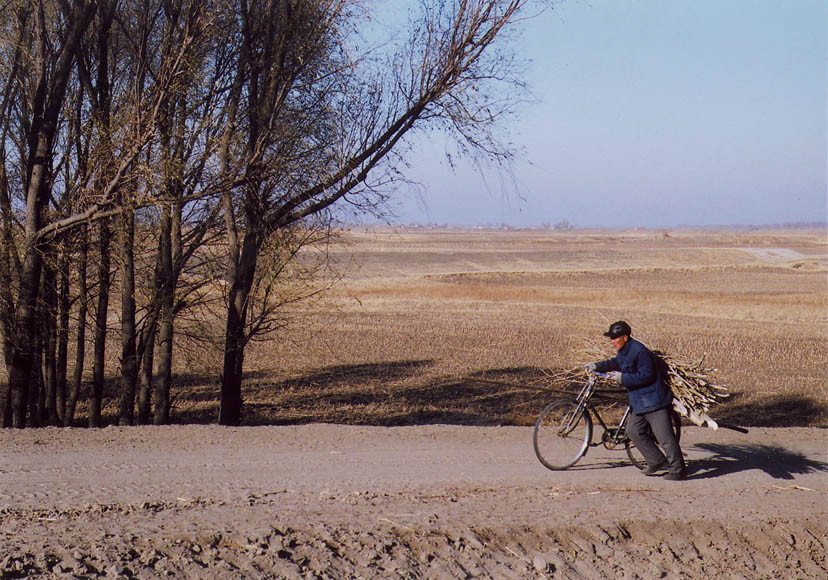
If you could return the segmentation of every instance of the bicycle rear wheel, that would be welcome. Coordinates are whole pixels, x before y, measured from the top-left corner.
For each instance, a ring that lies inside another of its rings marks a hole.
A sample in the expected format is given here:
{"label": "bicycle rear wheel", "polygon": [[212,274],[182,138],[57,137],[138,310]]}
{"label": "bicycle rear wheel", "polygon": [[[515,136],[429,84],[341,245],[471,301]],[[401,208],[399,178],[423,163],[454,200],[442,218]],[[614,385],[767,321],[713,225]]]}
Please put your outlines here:
{"label": "bicycle rear wheel", "polygon": [[544,408],[536,422],[533,435],[534,450],[541,463],[546,467],[552,470],[563,470],[572,466],[585,454],[592,439],[593,422],[587,408],[581,409],[575,401],[562,399],[552,402]]}
{"label": "bicycle rear wheel", "polygon": [[[643,470],[647,465],[646,461],[640,452],[630,440],[627,440],[625,444],[625,449],[630,460],[634,466],[641,470]],[[671,411],[671,418],[677,441],[680,441],[681,429],[681,417],[679,413],[675,411]]]}

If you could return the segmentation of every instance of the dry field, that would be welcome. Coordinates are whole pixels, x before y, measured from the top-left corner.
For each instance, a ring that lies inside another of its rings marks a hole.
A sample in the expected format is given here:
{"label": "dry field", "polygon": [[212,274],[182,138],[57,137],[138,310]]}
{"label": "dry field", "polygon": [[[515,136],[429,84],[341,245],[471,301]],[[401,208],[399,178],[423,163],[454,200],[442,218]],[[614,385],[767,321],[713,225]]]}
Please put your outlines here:
{"label": "dry field", "polygon": [[[715,411],[714,418],[746,426],[828,426],[828,235],[826,231],[772,230],[741,231],[527,230],[367,229],[347,231],[329,253],[339,279],[320,301],[300,304],[284,315],[292,321],[279,334],[249,345],[246,356],[244,425],[286,425],[318,422],[371,425],[451,424],[466,425],[530,425],[549,397],[550,373],[579,366],[592,359],[608,324],[620,318],[632,323],[635,337],[677,359],[710,367],[733,394],[728,403]],[[186,331],[204,338],[200,342],[181,341],[176,352],[172,415],[174,423],[212,423],[217,419],[223,321],[203,319]],[[116,423],[118,348],[108,349],[112,374],[104,396],[104,421]],[[86,425],[86,408],[82,399],[75,424]],[[114,317],[112,338],[117,336],[117,321]]]}
{"label": "dry field", "polygon": [[[719,419],[748,426],[828,426],[828,235],[823,231],[577,231],[405,230],[351,230],[333,255],[344,277],[327,302],[306,311],[281,337],[253,345],[247,357],[246,419],[247,424],[285,424],[315,422],[392,425],[443,423],[486,425],[529,425],[550,394],[543,392],[545,372],[583,364],[588,358],[586,342],[599,340],[610,322],[622,318],[630,322],[637,338],[680,359],[713,367],[732,393],[731,401],[714,415]],[[214,415],[216,385],[202,383],[178,395],[176,410],[179,421],[203,421]]]}

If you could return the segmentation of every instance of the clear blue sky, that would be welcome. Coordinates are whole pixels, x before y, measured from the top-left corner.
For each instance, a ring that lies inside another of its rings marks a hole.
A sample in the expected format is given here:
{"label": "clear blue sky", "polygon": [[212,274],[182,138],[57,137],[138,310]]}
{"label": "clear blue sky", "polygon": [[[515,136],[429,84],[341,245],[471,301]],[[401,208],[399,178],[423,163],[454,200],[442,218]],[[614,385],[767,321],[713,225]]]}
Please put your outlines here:
{"label": "clear blue sky", "polygon": [[443,142],[424,143],[411,158],[410,176],[425,186],[420,202],[407,186],[395,192],[397,223],[427,223],[457,225],[502,224],[533,226],[568,220],[572,225],[605,227],[751,224],[828,220],[828,138],[826,132],[828,104],[828,11],[825,0],[565,0],[527,24],[518,46],[532,61],[526,78],[537,101],[525,106],[511,131],[512,141],[526,150],[514,169],[515,183],[490,170],[484,180],[467,164],[450,171],[442,156]]}

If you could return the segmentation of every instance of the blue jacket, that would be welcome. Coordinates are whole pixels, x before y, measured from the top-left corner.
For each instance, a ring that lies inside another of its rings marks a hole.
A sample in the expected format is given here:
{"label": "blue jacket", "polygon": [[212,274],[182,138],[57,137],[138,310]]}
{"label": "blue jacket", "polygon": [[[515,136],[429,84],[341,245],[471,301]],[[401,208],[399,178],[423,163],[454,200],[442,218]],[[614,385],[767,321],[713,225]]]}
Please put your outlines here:
{"label": "blue jacket", "polygon": [[652,354],[642,343],[630,338],[613,359],[608,360],[597,363],[597,370],[601,372],[620,371],[622,375],[622,385],[627,389],[629,404],[637,415],[667,407],[671,405],[673,398],[672,392],[659,374]]}

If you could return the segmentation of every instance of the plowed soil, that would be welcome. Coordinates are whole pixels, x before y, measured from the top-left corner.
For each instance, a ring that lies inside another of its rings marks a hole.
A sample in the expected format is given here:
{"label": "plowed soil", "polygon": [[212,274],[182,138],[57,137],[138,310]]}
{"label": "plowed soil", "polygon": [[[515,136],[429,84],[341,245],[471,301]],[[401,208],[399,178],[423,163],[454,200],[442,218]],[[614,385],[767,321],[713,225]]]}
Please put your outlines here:
{"label": "plowed soil", "polygon": [[596,447],[572,469],[558,473],[545,469],[533,455],[530,427],[480,427],[456,426],[368,427],[311,425],[267,427],[186,426],[90,429],[35,429],[0,432],[0,577],[111,578],[646,578],[828,578],[826,501],[828,432],[816,428],[752,428],[748,434],[688,426],[682,438],[691,476],[681,483],[641,475],[622,452]]}

